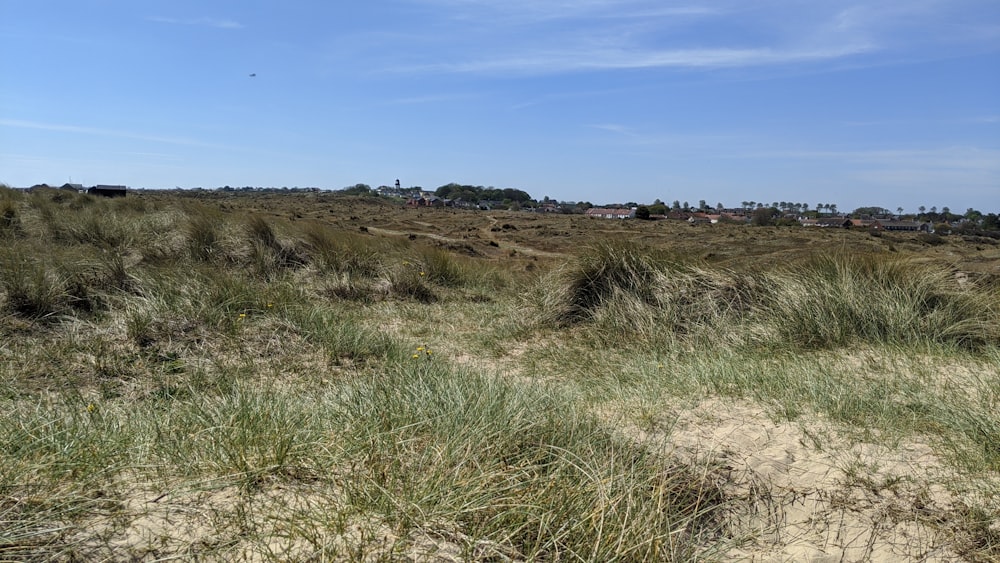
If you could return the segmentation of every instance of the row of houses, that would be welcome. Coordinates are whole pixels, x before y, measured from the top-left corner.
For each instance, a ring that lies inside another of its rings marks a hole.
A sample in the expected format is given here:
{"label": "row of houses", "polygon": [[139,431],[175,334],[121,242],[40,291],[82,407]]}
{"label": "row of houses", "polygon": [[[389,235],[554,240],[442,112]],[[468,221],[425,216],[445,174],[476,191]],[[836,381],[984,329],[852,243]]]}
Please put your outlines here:
{"label": "row of houses", "polygon": [[411,197],[407,200],[406,205],[413,208],[436,207],[451,207],[469,209],[487,210],[504,208],[504,202],[490,200],[474,201],[465,200],[460,198],[452,199],[441,198],[432,193],[423,193],[419,195]]}
{"label": "row of houses", "polygon": [[588,209],[584,212],[586,216],[595,218],[610,219],[631,219],[636,217],[637,207],[621,208],[593,207]]}
{"label": "row of houses", "polygon": [[[843,216],[817,218],[789,217],[805,227],[832,228],[858,228],[881,231],[933,232],[933,226],[928,222],[882,219],[854,219]],[[749,223],[752,219],[744,213],[730,212],[710,213],[673,211],[663,215],[652,215],[648,218],[655,220],[679,220],[694,224],[741,223]],[[635,219],[637,208],[595,207],[585,211],[585,216],[603,219]]]}
{"label": "row of houses", "polygon": [[832,217],[828,218],[808,219],[799,219],[800,224],[807,227],[834,228],[862,228],[879,231],[933,232],[933,226],[928,222],[882,219],[854,219],[847,217]]}

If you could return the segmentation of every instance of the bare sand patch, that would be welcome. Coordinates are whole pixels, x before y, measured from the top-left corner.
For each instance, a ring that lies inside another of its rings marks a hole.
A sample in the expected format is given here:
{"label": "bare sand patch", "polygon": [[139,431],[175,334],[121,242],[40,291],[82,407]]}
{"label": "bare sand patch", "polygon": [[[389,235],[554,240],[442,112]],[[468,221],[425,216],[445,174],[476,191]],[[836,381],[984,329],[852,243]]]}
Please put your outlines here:
{"label": "bare sand patch", "polygon": [[961,561],[939,520],[953,508],[954,495],[941,485],[947,478],[947,471],[929,445],[913,441],[893,447],[853,441],[839,434],[832,425],[774,422],[761,406],[709,398],[692,409],[681,411],[669,432],[629,431],[641,442],[658,445],[668,454],[693,460],[716,459],[727,473],[724,488],[740,502],[734,503],[733,534],[742,542],[726,554],[727,559],[758,561]]}

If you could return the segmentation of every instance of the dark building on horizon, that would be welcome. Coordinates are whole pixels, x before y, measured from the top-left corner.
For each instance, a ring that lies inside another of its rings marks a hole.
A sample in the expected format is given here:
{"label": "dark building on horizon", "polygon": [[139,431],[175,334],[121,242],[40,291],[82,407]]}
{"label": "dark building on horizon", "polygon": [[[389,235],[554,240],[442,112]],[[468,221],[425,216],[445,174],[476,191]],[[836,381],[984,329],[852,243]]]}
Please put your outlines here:
{"label": "dark building on horizon", "polygon": [[122,185],[97,185],[87,189],[88,194],[106,197],[126,197],[126,186]]}

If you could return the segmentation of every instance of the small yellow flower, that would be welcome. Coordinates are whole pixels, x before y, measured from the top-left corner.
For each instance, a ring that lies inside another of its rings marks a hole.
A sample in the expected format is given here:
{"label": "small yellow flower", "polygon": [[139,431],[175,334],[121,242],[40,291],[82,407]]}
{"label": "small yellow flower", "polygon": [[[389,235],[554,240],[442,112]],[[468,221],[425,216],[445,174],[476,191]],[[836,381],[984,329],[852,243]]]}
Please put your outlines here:
{"label": "small yellow flower", "polygon": [[426,349],[422,346],[420,346],[416,348],[417,352],[421,352],[425,350]]}
{"label": "small yellow flower", "polygon": [[89,403],[86,408],[87,412],[92,413],[96,411],[96,407],[93,403]]}
{"label": "small yellow flower", "polygon": [[658,369],[663,369],[664,367],[664,365],[663,364],[659,364],[658,367]]}
{"label": "small yellow flower", "polygon": [[425,276],[425,272],[421,271],[419,275],[421,276]]}
{"label": "small yellow flower", "polygon": [[415,354],[411,357],[414,359],[418,359],[419,358],[419,354]]}
{"label": "small yellow flower", "polygon": [[246,314],[244,313],[240,313],[239,316],[240,319],[244,319],[246,316]]}
{"label": "small yellow flower", "polygon": [[267,308],[273,308],[274,304],[269,302],[269,303],[266,304]]}

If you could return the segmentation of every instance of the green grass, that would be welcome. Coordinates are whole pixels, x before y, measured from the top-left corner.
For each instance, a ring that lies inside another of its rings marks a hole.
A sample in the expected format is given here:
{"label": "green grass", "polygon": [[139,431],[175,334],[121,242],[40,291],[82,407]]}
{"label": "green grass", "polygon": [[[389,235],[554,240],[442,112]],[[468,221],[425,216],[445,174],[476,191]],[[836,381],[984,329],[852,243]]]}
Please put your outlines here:
{"label": "green grass", "polygon": [[[478,232],[476,226],[414,240],[357,229],[357,200],[344,200],[350,220],[285,220],[268,204],[255,207],[230,199],[195,203],[163,196],[108,200],[50,191],[27,194],[0,190],[0,560],[77,560],[142,558],[391,560],[449,555],[464,560],[580,560],[585,561],[724,560],[748,538],[771,537],[746,525],[746,515],[777,500],[762,483],[750,492],[735,487],[726,451],[694,458],[672,451],[673,423],[688,405],[711,399],[754,405],[775,420],[798,424],[816,449],[840,447],[823,433],[892,450],[914,442],[930,447],[949,479],[919,486],[946,488],[953,504],[921,508],[927,526],[954,552],[973,561],[1000,557],[995,531],[988,525],[1000,491],[1000,288],[986,275],[957,277],[954,266],[907,253],[831,252],[835,239],[786,261],[769,255],[758,268],[687,258],[627,238],[596,241],[564,260],[481,253],[472,246],[445,241]],[[860,459],[844,464],[844,485],[896,496],[901,486]],[[823,493],[862,513],[867,509],[839,490]],[[734,226],[725,232],[735,241],[751,238]],[[527,237],[528,227],[496,236]],[[569,218],[565,230],[588,228]]]}
{"label": "green grass", "polygon": [[570,264],[542,281],[526,306],[533,309],[536,322],[543,326],[567,326],[587,321],[601,334],[615,338],[615,345],[634,340],[653,342],[667,334],[742,340],[755,346],[822,349],[859,344],[937,343],[973,347],[1000,345],[1000,312],[997,289],[982,284],[963,287],[946,267],[879,255],[837,254],[815,257],[801,263],[762,272],[715,269],[662,256],[619,242],[590,248]]}

